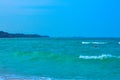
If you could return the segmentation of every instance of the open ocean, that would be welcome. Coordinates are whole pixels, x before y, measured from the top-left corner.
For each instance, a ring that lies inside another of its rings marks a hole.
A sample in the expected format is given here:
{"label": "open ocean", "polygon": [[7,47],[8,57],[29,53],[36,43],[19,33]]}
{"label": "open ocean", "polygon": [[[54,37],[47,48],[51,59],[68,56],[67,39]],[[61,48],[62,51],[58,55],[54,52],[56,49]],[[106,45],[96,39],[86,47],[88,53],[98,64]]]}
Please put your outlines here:
{"label": "open ocean", "polygon": [[93,38],[81,38],[83,39],[77,38],[17,38],[6,39],[8,38],[4,39],[0,39],[0,80],[120,80],[120,38]]}

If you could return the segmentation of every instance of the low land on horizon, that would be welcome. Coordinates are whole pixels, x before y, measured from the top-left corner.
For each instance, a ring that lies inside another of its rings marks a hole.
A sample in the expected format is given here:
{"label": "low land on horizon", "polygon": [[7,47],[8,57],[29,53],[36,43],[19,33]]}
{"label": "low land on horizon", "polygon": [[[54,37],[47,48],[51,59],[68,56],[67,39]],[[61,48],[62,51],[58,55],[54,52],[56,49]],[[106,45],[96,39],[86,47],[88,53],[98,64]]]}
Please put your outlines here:
{"label": "low land on horizon", "polygon": [[2,31],[0,31],[0,38],[48,38],[50,36],[44,36],[36,34],[28,34],[16,33],[15,34]]}

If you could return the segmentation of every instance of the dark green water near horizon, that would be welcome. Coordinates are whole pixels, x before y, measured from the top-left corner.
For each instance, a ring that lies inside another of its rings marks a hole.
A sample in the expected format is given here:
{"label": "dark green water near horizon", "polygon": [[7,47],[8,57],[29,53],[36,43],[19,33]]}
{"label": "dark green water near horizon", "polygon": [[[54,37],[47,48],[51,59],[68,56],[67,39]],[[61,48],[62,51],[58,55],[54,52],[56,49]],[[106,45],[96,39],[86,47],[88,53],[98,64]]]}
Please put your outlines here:
{"label": "dark green water near horizon", "polygon": [[0,39],[0,80],[6,80],[4,76],[6,76],[9,78],[16,78],[23,79],[25,76],[27,79],[36,80],[85,80],[119,80],[120,78],[120,39],[118,38],[81,38],[83,39],[77,38],[13,38],[9,39],[10,38],[6,39]]}

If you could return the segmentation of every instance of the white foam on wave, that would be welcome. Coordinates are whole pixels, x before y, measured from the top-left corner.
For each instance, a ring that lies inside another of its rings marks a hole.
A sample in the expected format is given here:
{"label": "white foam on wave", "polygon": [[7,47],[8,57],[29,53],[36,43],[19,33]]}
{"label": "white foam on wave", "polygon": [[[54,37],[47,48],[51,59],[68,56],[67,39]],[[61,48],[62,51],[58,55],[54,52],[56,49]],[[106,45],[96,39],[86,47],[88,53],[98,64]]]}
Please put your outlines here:
{"label": "white foam on wave", "polygon": [[90,42],[82,42],[82,44],[90,44]]}
{"label": "white foam on wave", "polygon": [[46,77],[27,77],[21,76],[9,75],[5,75],[3,76],[4,75],[0,76],[0,80],[52,80],[52,78]]}
{"label": "white foam on wave", "polygon": [[120,58],[120,56],[114,56],[110,54],[101,54],[103,55],[95,56],[86,56],[80,55],[79,58],[82,59],[99,59],[112,58]]}
{"label": "white foam on wave", "polygon": [[82,42],[82,44],[106,44],[106,42]]}
{"label": "white foam on wave", "polygon": [[106,42],[92,42],[92,44],[106,44]]}

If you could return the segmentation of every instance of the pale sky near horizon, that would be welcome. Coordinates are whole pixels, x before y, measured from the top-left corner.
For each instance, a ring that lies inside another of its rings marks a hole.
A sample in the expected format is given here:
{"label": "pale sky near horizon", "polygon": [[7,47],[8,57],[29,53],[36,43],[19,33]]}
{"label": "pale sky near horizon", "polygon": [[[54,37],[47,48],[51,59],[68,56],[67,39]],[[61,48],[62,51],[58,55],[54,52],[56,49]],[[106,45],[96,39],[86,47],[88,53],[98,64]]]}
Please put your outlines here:
{"label": "pale sky near horizon", "polygon": [[12,33],[31,33],[35,34],[48,35],[54,37],[80,37],[78,36],[87,37],[120,37],[120,1],[118,0],[1,0],[0,3],[0,30],[6,31]]}

